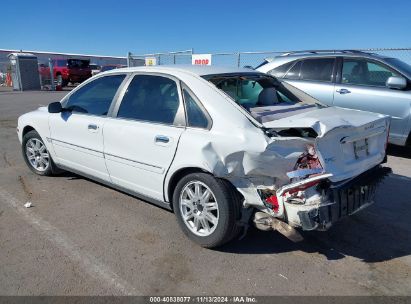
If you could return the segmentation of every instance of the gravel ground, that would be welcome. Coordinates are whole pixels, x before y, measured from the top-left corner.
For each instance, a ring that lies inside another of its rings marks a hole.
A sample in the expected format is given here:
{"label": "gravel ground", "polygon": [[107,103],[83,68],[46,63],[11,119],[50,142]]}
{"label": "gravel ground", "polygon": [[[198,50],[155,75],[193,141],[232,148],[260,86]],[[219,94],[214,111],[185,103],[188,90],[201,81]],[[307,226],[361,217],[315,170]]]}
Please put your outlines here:
{"label": "gravel ground", "polygon": [[[155,206],[76,175],[68,173],[58,177],[40,177],[33,174],[24,164],[15,129],[18,115],[60,99],[68,92],[0,92],[0,295],[9,295],[216,295],[411,295],[411,197],[411,151],[396,147],[389,147],[388,164],[394,170],[378,191],[376,204],[340,222],[326,232],[304,233],[305,242],[294,244],[276,232],[263,232],[251,229],[244,239],[235,241],[216,251],[200,248],[183,236],[172,213]],[[35,207],[27,209],[22,205],[30,200]]]}

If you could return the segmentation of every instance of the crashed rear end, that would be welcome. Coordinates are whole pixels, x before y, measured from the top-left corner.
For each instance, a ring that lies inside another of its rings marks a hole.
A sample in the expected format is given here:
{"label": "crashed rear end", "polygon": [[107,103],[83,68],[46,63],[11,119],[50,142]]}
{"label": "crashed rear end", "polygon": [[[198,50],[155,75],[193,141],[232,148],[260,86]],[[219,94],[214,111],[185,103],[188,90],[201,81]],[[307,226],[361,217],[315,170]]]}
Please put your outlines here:
{"label": "crashed rear end", "polygon": [[[316,100],[290,85],[273,81],[273,88],[267,79],[260,81],[260,76],[253,77],[244,75],[238,77],[236,83],[247,82],[246,85],[253,88],[257,86],[253,81],[257,82],[262,88],[258,96],[258,103],[265,104],[252,107],[247,104],[251,99],[236,99],[232,92],[240,92],[244,88],[231,89],[229,96],[248,111],[251,118],[256,120],[265,133],[266,139],[266,147],[264,151],[244,151],[241,164],[237,164],[242,170],[232,169],[232,173],[221,177],[228,179],[238,190],[243,195],[245,207],[253,207],[259,210],[254,216],[254,222],[258,228],[265,230],[272,228],[281,229],[285,232],[293,226],[307,230],[324,230],[343,217],[351,215],[368,206],[374,202],[375,191],[378,185],[391,170],[380,165],[386,160],[386,149],[389,127],[389,117],[378,114],[334,107],[323,107],[316,104]],[[231,79],[221,77],[214,83],[221,89],[229,87]],[[276,98],[276,103],[269,105],[269,99],[262,99],[261,94]],[[299,103],[289,102],[292,97],[301,101],[310,101]],[[251,97],[252,92],[245,92]],[[233,168],[237,165],[229,164]],[[261,92],[265,90],[272,92]]]}
{"label": "crashed rear end", "polygon": [[317,136],[305,143],[305,151],[296,158],[294,167],[286,173],[289,182],[275,189],[275,197],[265,194],[262,198],[267,208],[272,206],[273,215],[287,220],[290,225],[307,230],[323,230],[328,228],[336,221],[345,216],[349,216],[373,203],[376,187],[391,170],[379,165],[384,162],[386,156],[385,152],[389,127],[389,119],[385,116],[358,111],[330,107],[303,113],[284,119],[264,124],[279,133],[290,128],[311,128]]}

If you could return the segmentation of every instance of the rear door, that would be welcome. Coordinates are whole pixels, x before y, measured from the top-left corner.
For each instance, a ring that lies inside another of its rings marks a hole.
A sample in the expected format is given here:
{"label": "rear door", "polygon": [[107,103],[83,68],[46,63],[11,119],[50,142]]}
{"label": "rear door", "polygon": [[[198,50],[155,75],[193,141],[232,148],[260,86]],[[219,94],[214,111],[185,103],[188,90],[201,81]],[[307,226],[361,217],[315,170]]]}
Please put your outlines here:
{"label": "rear door", "polygon": [[124,188],[158,200],[163,200],[163,184],[166,173],[174,158],[180,137],[185,128],[185,115],[178,80],[165,75],[147,74],[135,74],[117,107],[112,118],[107,119],[104,128],[104,149],[106,164],[113,183]]}
{"label": "rear door", "polygon": [[410,112],[410,105],[411,103],[409,91],[396,90],[388,88],[385,84],[387,79],[392,76],[400,76],[400,74],[387,66],[377,61],[361,58],[347,57],[343,59],[341,70],[341,78],[335,88],[334,99],[334,105],[349,108],[385,114],[391,116],[390,138],[390,142],[396,144],[404,144],[407,136],[406,131],[408,124]]}
{"label": "rear door", "polygon": [[329,105],[333,105],[333,97],[335,82],[334,84],[335,64],[335,57],[326,57],[322,58],[309,58],[297,61],[284,77],[288,83],[307,93],[325,104]]}
{"label": "rear door", "polygon": [[86,84],[74,92],[63,102],[63,106],[66,110],[61,113],[50,114],[49,122],[52,145],[56,154],[56,163],[106,181],[110,180],[105,164],[103,152],[103,126],[107,119],[107,114],[119,88],[126,76],[125,74],[114,75],[101,77]]}

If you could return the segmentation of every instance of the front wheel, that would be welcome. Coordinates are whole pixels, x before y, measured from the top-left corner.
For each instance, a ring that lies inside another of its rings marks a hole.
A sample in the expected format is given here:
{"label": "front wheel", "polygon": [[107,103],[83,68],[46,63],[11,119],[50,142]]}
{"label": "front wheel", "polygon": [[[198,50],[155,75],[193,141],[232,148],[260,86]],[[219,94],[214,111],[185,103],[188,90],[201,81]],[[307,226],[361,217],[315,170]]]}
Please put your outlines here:
{"label": "front wheel", "polygon": [[53,161],[43,141],[40,136],[36,131],[32,130],[23,136],[22,147],[22,151],[23,157],[26,163],[33,172],[39,175],[47,176],[51,176],[55,172],[59,172]]}
{"label": "front wheel", "polygon": [[185,234],[192,240],[203,247],[210,248],[220,246],[228,242],[239,234],[240,228],[237,222],[240,217],[240,209],[241,203],[240,196],[229,182],[216,178],[211,175],[204,173],[193,173],[182,178],[178,183],[174,192],[173,199],[173,207],[179,224]]}

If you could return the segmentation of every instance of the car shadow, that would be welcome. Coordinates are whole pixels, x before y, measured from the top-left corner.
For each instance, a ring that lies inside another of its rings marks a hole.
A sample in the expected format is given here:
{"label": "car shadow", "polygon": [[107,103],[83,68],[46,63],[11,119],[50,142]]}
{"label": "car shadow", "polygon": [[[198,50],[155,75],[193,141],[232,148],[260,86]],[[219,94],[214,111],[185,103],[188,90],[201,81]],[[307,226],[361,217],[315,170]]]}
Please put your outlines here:
{"label": "car shadow", "polygon": [[387,150],[387,154],[391,156],[406,158],[410,159],[411,157],[411,147],[407,146],[401,146],[393,145],[389,144]]}
{"label": "car shadow", "polygon": [[411,254],[411,201],[408,192],[411,187],[411,178],[394,174],[390,174],[380,186],[376,194],[376,203],[352,216],[342,219],[327,231],[323,232],[312,231],[303,233],[304,241],[297,243],[292,242],[277,232],[263,232],[251,227],[244,239],[236,240],[218,249],[219,251],[243,254],[272,254],[298,251],[323,254],[329,260],[335,260],[342,259],[346,256],[356,257],[366,262],[378,262],[385,261]]}
{"label": "car shadow", "polygon": [[[329,260],[335,260],[342,259],[346,256],[356,257],[366,262],[378,262],[385,261],[411,254],[411,199],[408,194],[408,189],[411,189],[411,178],[391,173],[380,186],[376,194],[375,204],[359,212],[336,223],[327,231],[300,231],[305,240],[298,243],[294,243],[276,231],[264,232],[250,226],[245,236],[213,250],[239,254],[272,254],[299,251],[310,253],[318,253],[323,255]],[[83,179],[106,187],[106,185],[70,172],[65,172],[59,175],[68,180]],[[125,192],[119,191],[127,195]]]}

